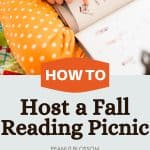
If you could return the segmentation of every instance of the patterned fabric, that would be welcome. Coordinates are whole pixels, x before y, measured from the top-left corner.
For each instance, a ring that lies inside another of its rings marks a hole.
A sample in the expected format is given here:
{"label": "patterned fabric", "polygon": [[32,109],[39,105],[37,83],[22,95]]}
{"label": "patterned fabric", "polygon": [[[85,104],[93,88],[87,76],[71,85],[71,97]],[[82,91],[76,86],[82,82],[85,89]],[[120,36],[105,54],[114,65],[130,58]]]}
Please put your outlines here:
{"label": "patterned fabric", "polygon": [[3,74],[8,75],[23,74],[24,74],[24,72],[16,61],[11,53],[11,51],[9,47],[8,48],[7,43],[4,37],[4,36],[1,24],[0,25],[0,72],[1,76]]}
{"label": "patterned fabric", "polygon": [[0,46],[0,74],[5,74],[6,71],[8,75],[8,71],[9,73],[10,74],[24,74],[24,72],[14,58],[11,53],[9,48],[7,47]]}
{"label": "patterned fabric", "polygon": [[52,61],[57,59],[69,57],[85,57],[85,55],[79,46],[75,43],[75,39],[73,31],[63,25],[57,14],[51,6],[42,0],[0,0],[0,18],[4,28],[5,34],[12,52],[15,57],[17,61],[25,71],[28,74],[40,74],[41,68],[41,64],[44,62]]}
{"label": "patterned fabric", "polygon": [[0,65],[3,65],[12,58],[10,51],[11,50],[7,47],[0,46]]}

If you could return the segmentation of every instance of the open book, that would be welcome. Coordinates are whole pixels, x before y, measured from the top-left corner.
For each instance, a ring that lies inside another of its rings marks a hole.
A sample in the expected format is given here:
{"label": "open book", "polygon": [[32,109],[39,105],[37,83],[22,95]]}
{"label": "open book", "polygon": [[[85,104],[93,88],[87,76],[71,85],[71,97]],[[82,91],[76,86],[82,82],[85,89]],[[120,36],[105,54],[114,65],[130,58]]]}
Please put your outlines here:
{"label": "open book", "polygon": [[150,50],[150,0],[90,0],[88,6],[84,5],[81,0],[74,0],[72,4],[61,6],[56,6],[56,9],[66,24],[68,24],[74,31],[78,40],[91,57],[95,59],[100,61],[104,61],[110,63],[110,69],[111,74],[144,74],[147,70],[147,66],[150,66],[150,57],[145,58],[150,55],[143,55],[145,54],[149,54]]}

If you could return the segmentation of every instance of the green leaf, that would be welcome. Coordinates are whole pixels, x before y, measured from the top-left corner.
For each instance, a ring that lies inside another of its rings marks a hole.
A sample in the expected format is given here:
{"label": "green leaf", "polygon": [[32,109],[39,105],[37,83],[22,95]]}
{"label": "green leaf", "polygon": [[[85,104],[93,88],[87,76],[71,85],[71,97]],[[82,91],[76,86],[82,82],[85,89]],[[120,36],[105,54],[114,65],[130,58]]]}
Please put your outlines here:
{"label": "green leaf", "polygon": [[4,36],[3,32],[0,32],[0,46],[8,46],[8,45]]}

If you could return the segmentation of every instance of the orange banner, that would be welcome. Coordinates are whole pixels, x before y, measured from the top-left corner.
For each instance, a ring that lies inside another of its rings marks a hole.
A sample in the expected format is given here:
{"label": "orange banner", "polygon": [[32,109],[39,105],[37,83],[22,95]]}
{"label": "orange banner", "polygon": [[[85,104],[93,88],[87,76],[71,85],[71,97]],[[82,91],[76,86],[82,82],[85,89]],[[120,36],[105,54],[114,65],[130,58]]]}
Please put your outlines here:
{"label": "orange banner", "polygon": [[41,81],[41,86],[44,87],[56,90],[68,92],[82,92],[94,90],[102,88],[109,87],[109,64],[104,62],[97,61],[86,58],[65,58],[67,59],[62,59],[42,64]]}

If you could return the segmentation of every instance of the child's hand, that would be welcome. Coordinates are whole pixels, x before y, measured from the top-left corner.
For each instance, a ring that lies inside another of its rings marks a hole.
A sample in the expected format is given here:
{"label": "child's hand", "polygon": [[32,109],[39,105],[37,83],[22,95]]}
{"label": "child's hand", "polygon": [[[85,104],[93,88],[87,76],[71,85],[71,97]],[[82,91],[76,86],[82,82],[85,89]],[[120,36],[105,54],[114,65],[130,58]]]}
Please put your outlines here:
{"label": "child's hand", "polygon": [[[51,4],[62,4],[66,1],[68,3],[70,3],[74,0],[46,0]],[[88,0],[83,0],[84,4],[88,5]]]}
{"label": "child's hand", "polygon": [[88,1],[90,0],[83,0],[83,3],[86,5],[88,5]]}
{"label": "child's hand", "polygon": [[67,3],[71,3],[72,1],[73,0],[46,0],[51,4],[62,4],[66,1]]}

